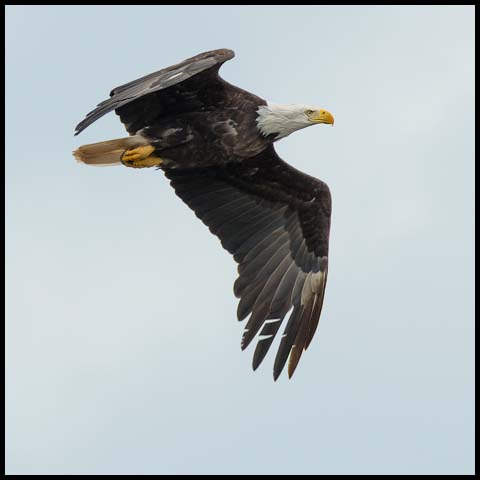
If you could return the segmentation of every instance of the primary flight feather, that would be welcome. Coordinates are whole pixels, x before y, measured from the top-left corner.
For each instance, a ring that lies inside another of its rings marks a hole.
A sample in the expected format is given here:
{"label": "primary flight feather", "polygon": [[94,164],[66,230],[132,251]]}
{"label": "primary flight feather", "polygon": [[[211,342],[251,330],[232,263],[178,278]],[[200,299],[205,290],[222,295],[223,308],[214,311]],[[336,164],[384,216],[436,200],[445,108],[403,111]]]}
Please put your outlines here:
{"label": "primary flight feather", "polygon": [[78,161],[92,165],[123,165],[134,168],[157,167],[163,171],[177,194],[220,240],[223,247],[231,253],[238,264],[238,277],[234,285],[234,293],[240,299],[237,314],[239,320],[247,319],[241,345],[244,350],[258,334],[253,360],[254,370],[261,363],[282,325],[283,331],[274,363],[273,376],[277,379],[288,360],[288,376],[292,376],[303,352],[309,346],[318,324],[323,302],[328,270],[328,251],[331,209],[331,198],[328,186],[323,182],[297,170],[279,158],[272,143],[295,131],[318,123],[333,124],[333,116],[326,110],[304,105],[282,105],[270,103],[223,80],[218,74],[219,67],[234,56],[233,50],[221,49],[200,54],[182,62],[113,89],[108,99],[100,103],[76,128],[76,135],[108,112],[115,111],[128,131],[129,137],[79,147],[74,153]]}

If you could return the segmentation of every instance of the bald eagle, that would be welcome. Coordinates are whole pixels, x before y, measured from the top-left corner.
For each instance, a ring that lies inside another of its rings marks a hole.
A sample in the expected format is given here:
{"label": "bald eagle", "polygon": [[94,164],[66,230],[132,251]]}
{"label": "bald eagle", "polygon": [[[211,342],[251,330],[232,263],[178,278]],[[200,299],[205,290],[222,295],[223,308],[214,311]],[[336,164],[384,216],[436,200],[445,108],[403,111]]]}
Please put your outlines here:
{"label": "bald eagle", "polygon": [[288,359],[288,377],[292,376],[303,352],[309,346],[319,322],[327,279],[331,200],[329,188],[324,182],[299,171],[282,160],[275,151],[273,143],[295,131],[316,124],[334,124],[333,116],[326,110],[306,105],[274,104],[228,83],[218,75],[219,67],[234,56],[234,52],[225,48],[203,53],[176,64],[113,89],[109,99],[102,102],[76,126],[76,135],[113,109],[131,136],[125,138],[81,146],[73,153],[78,161],[90,165],[123,165],[134,168],[156,167],[163,171],[176,193],[208,227],[238,264],[238,277],[234,284],[234,294],[239,300],[237,315],[239,320],[247,319],[240,348],[245,349],[259,333],[253,357],[253,370],[260,365],[281,326],[285,324],[274,362],[273,375],[276,381]]}

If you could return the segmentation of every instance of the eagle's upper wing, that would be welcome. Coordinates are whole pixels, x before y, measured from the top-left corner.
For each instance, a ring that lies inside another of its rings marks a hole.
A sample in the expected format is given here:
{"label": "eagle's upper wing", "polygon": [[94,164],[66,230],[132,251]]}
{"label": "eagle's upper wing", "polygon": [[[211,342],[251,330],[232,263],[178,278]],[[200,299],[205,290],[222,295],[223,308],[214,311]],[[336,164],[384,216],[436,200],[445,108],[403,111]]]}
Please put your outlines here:
{"label": "eagle's upper wing", "polygon": [[224,248],[231,252],[238,263],[239,276],[234,285],[234,293],[240,299],[237,314],[240,321],[250,315],[242,340],[242,349],[246,348],[258,332],[260,333],[253,360],[253,369],[257,368],[266,354],[283,320],[290,311],[274,364],[274,379],[278,377],[289,357],[288,376],[293,374],[302,353],[309,345],[317,326],[322,307],[327,276],[328,248],[331,208],[331,197],[327,184],[295,169],[280,159],[271,145],[259,155],[243,162],[210,167],[164,170],[176,193],[219,238]]}
{"label": "eagle's upper wing", "polygon": [[[151,95],[168,88],[185,82],[189,79],[203,72],[207,74],[204,79],[194,83],[195,90],[200,91],[205,84],[213,93],[221,84],[226,85],[218,76],[218,69],[224,62],[234,57],[234,52],[227,49],[219,49],[197,55],[177,64],[148,75],[113,89],[110,93],[110,98],[100,103],[94,110],[87,114],[86,118],[77,125],[75,135],[79,133],[105,114],[114,110],[119,114],[128,131],[133,134],[138,130],[163,114],[166,108],[175,109],[180,95],[183,108],[189,108],[186,96],[183,92],[171,92],[167,95]],[[197,95],[196,102],[201,99]]]}

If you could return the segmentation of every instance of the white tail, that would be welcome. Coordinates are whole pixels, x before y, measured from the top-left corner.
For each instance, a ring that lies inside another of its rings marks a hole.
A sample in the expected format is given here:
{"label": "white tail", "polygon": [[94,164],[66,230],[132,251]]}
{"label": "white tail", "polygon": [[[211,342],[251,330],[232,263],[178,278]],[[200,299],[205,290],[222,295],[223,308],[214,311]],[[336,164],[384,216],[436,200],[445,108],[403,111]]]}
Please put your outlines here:
{"label": "white tail", "polygon": [[128,149],[135,148],[139,146],[144,146],[150,144],[145,138],[140,135],[135,135],[128,137],[80,146],[80,147],[72,153],[79,163],[97,166],[107,166],[120,165],[123,153]]}

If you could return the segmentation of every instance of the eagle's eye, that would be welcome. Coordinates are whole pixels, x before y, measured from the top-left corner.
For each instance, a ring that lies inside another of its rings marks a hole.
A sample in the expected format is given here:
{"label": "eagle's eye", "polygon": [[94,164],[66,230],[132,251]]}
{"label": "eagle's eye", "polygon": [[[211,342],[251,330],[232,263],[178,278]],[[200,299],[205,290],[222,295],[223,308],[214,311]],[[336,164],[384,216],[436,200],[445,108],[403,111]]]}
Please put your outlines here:
{"label": "eagle's eye", "polygon": [[306,110],[305,113],[310,116],[311,115],[314,113],[314,110]]}

